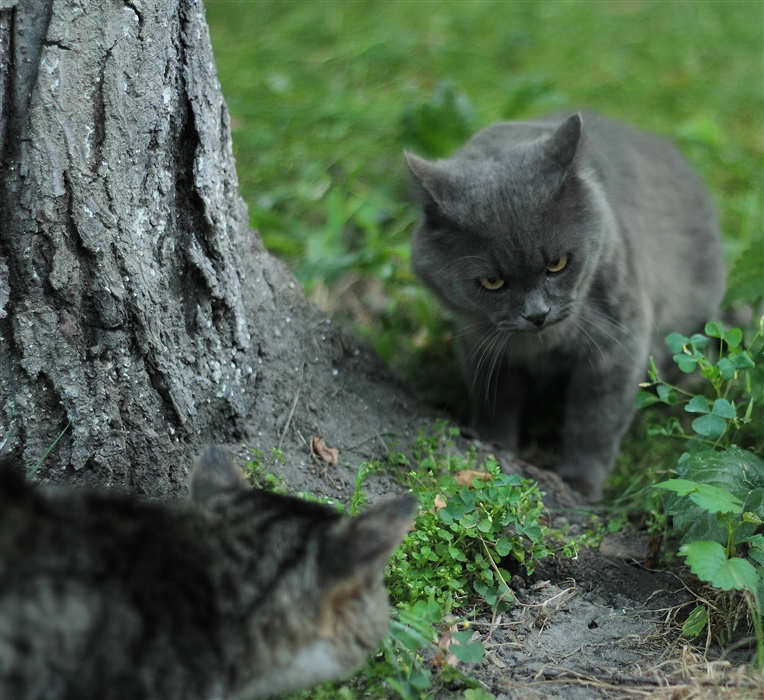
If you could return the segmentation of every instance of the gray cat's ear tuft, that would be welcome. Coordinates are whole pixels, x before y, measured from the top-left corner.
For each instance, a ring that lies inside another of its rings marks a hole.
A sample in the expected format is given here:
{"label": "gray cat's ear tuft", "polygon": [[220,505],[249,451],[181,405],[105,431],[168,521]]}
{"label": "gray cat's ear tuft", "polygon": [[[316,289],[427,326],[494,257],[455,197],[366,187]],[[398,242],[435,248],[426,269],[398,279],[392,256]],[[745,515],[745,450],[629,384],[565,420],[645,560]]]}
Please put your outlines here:
{"label": "gray cat's ear tuft", "polygon": [[190,492],[192,500],[204,504],[214,497],[224,493],[229,493],[244,490],[248,488],[241,472],[234,464],[226,452],[216,446],[208,446],[197,461],[191,477]]}
{"label": "gray cat's ear tuft", "polygon": [[354,565],[370,564],[381,569],[412,526],[418,503],[415,497],[408,495],[375,504],[359,515],[345,520],[340,525],[339,539],[341,554],[346,563]]}
{"label": "gray cat's ear tuft", "polygon": [[407,151],[403,151],[410,169],[420,186],[421,202],[425,215],[430,218],[436,218],[439,211],[438,200],[442,195],[445,182],[444,173],[437,163],[433,163]]}
{"label": "gray cat's ear tuft", "polygon": [[429,180],[434,169],[432,163],[410,152],[404,150],[404,155],[407,161],[409,167],[412,173],[423,186]]}
{"label": "gray cat's ear tuft", "polygon": [[569,171],[573,163],[581,137],[582,129],[582,122],[580,114],[576,113],[570,117],[557,129],[544,146],[546,155],[564,175]]}

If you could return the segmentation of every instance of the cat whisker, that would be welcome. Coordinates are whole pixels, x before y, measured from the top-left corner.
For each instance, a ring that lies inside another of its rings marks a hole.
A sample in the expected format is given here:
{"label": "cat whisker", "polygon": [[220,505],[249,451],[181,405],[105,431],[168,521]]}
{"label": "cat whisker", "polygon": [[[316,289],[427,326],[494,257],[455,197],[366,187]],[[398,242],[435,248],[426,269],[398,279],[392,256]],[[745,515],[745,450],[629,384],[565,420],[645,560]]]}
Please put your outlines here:
{"label": "cat whisker", "polygon": [[495,370],[501,367],[501,360],[504,356],[507,344],[512,335],[503,331],[498,338],[500,342],[495,345],[496,349],[494,355],[489,371],[485,389],[485,405],[488,406],[490,398],[492,380],[495,373],[495,385],[493,393],[492,411],[496,411],[496,402],[499,392],[499,380],[501,372]]}
{"label": "cat whisker", "polygon": [[457,329],[454,333],[454,338],[461,338],[469,335],[478,330],[482,328],[488,327],[494,325],[489,321],[485,321],[480,323],[462,327]]}
{"label": "cat whisker", "polygon": [[[587,323],[612,340],[624,351],[633,362],[637,361],[631,348],[629,347],[619,340],[617,336],[607,330],[597,321],[601,321],[605,319],[598,319],[595,317],[589,317],[586,312],[582,310],[582,313],[577,317],[582,321]],[[584,333],[583,327],[579,324],[578,328]]]}
{"label": "cat whisker", "polygon": [[[609,364],[601,348],[591,335],[579,322],[575,322],[575,326],[577,330],[584,334],[585,338],[579,338],[582,343],[588,340],[591,345],[595,347],[600,354],[607,371],[609,371]],[[588,351],[584,348],[584,353],[591,367],[596,370],[595,365]]]}
{"label": "cat whisker", "polygon": [[[504,334],[498,329],[494,327],[491,332],[485,334],[467,359],[467,361],[473,364],[473,381],[471,390],[474,394],[479,379],[483,373],[486,365],[486,358],[498,344],[501,340]],[[491,370],[485,378],[485,386],[490,385],[490,379],[495,363],[495,354],[494,356],[494,362],[491,363]],[[480,356],[476,364],[474,361],[477,355],[482,349]]]}
{"label": "cat whisker", "polygon": [[591,306],[586,306],[581,309],[586,313],[594,314],[596,317],[605,321],[611,326],[632,338],[635,342],[639,342],[638,338],[630,331],[628,327],[610,316],[606,313],[596,308],[592,308]]}

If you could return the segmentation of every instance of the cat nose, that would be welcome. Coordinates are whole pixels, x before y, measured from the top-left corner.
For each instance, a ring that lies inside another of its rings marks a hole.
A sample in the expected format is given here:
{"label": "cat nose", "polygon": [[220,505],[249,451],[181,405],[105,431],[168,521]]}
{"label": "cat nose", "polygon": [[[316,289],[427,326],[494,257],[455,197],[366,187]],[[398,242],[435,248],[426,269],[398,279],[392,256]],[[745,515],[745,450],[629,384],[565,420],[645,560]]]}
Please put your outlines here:
{"label": "cat nose", "polygon": [[523,310],[521,315],[523,319],[536,326],[539,327],[544,323],[550,309],[548,305],[541,295],[532,290],[526,297]]}
{"label": "cat nose", "polygon": [[523,314],[522,317],[534,325],[540,327],[544,322],[548,314],[548,310],[539,311],[541,310],[527,314]]}

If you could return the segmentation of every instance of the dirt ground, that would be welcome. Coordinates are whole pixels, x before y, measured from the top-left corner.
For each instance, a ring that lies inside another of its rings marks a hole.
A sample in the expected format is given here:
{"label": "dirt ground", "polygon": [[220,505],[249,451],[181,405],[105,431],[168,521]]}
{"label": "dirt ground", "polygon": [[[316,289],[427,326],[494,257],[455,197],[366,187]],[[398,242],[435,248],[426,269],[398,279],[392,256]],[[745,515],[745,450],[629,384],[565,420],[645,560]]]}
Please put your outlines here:
{"label": "dirt ground", "polygon": [[[695,606],[686,582],[675,573],[648,570],[638,560],[652,558],[654,544],[638,537],[636,542],[619,542],[617,536],[605,540],[599,552],[583,549],[577,560],[558,558],[543,560],[531,579],[513,578],[517,601],[509,613],[475,620],[472,625],[488,652],[481,664],[462,670],[478,680],[499,700],[558,698],[566,699],[646,697],[764,699],[764,680],[743,679],[745,657],[750,659],[751,649],[738,650],[728,661],[713,645],[704,657],[702,643],[695,651],[677,635],[680,620]],[[348,503],[360,463],[385,456],[390,439],[406,450],[421,428],[431,432],[437,413],[413,399],[374,354],[312,306],[296,298],[280,331],[299,334],[304,357],[282,357],[284,380],[279,386],[289,394],[275,397],[272,383],[261,401],[262,410],[244,443],[228,447],[243,460],[256,448],[262,468],[279,476],[290,493],[304,491]],[[578,496],[552,473],[515,460],[510,455],[493,450],[504,470],[536,478],[544,494],[552,525],[575,524],[581,512]],[[373,474],[364,486],[369,503],[402,490],[389,476]],[[329,465],[312,448],[314,438],[321,438],[327,447],[338,450],[338,465]],[[290,410],[269,411],[269,400]],[[437,698],[454,697],[447,687]],[[274,448],[283,452],[283,462],[273,456]],[[481,453],[492,447],[479,445]]]}

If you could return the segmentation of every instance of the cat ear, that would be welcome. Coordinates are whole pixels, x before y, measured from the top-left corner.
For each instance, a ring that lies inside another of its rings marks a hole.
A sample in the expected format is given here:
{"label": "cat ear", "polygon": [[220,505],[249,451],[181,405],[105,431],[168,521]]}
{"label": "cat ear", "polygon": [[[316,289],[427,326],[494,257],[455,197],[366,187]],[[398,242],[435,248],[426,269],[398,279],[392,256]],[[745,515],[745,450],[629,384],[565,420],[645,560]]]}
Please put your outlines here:
{"label": "cat ear", "polygon": [[409,495],[375,504],[358,516],[343,519],[338,525],[335,533],[333,550],[329,555],[328,567],[332,573],[340,574],[366,566],[380,572],[394,550],[403,539],[411,527],[417,506],[417,499]]}
{"label": "cat ear", "polygon": [[192,500],[204,504],[214,497],[223,493],[240,491],[249,489],[240,470],[236,467],[226,452],[216,446],[208,446],[197,461],[190,482],[190,492]]}
{"label": "cat ear", "polygon": [[582,131],[582,123],[580,114],[576,113],[567,119],[544,144],[544,151],[546,158],[554,164],[556,170],[565,176],[572,166],[580,140]]}
{"label": "cat ear", "polygon": [[411,171],[422,187],[425,195],[430,197],[432,202],[436,200],[440,189],[439,184],[443,179],[443,174],[437,163],[433,163],[405,150],[404,155]]}
{"label": "cat ear", "polygon": [[423,186],[427,186],[424,184],[429,180],[434,169],[434,164],[408,151],[404,151],[404,155],[407,161],[409,167],[412,173]]}
{"label": "cat ear", "polygon": [[420,185],[420,190],[422,197],[421,205],[427,218],[434,221],[440,217],[440,207],[438,201],[444,194],[445,175],[441,167],[410,152],[404,151],[407,162],[412,173]]}

